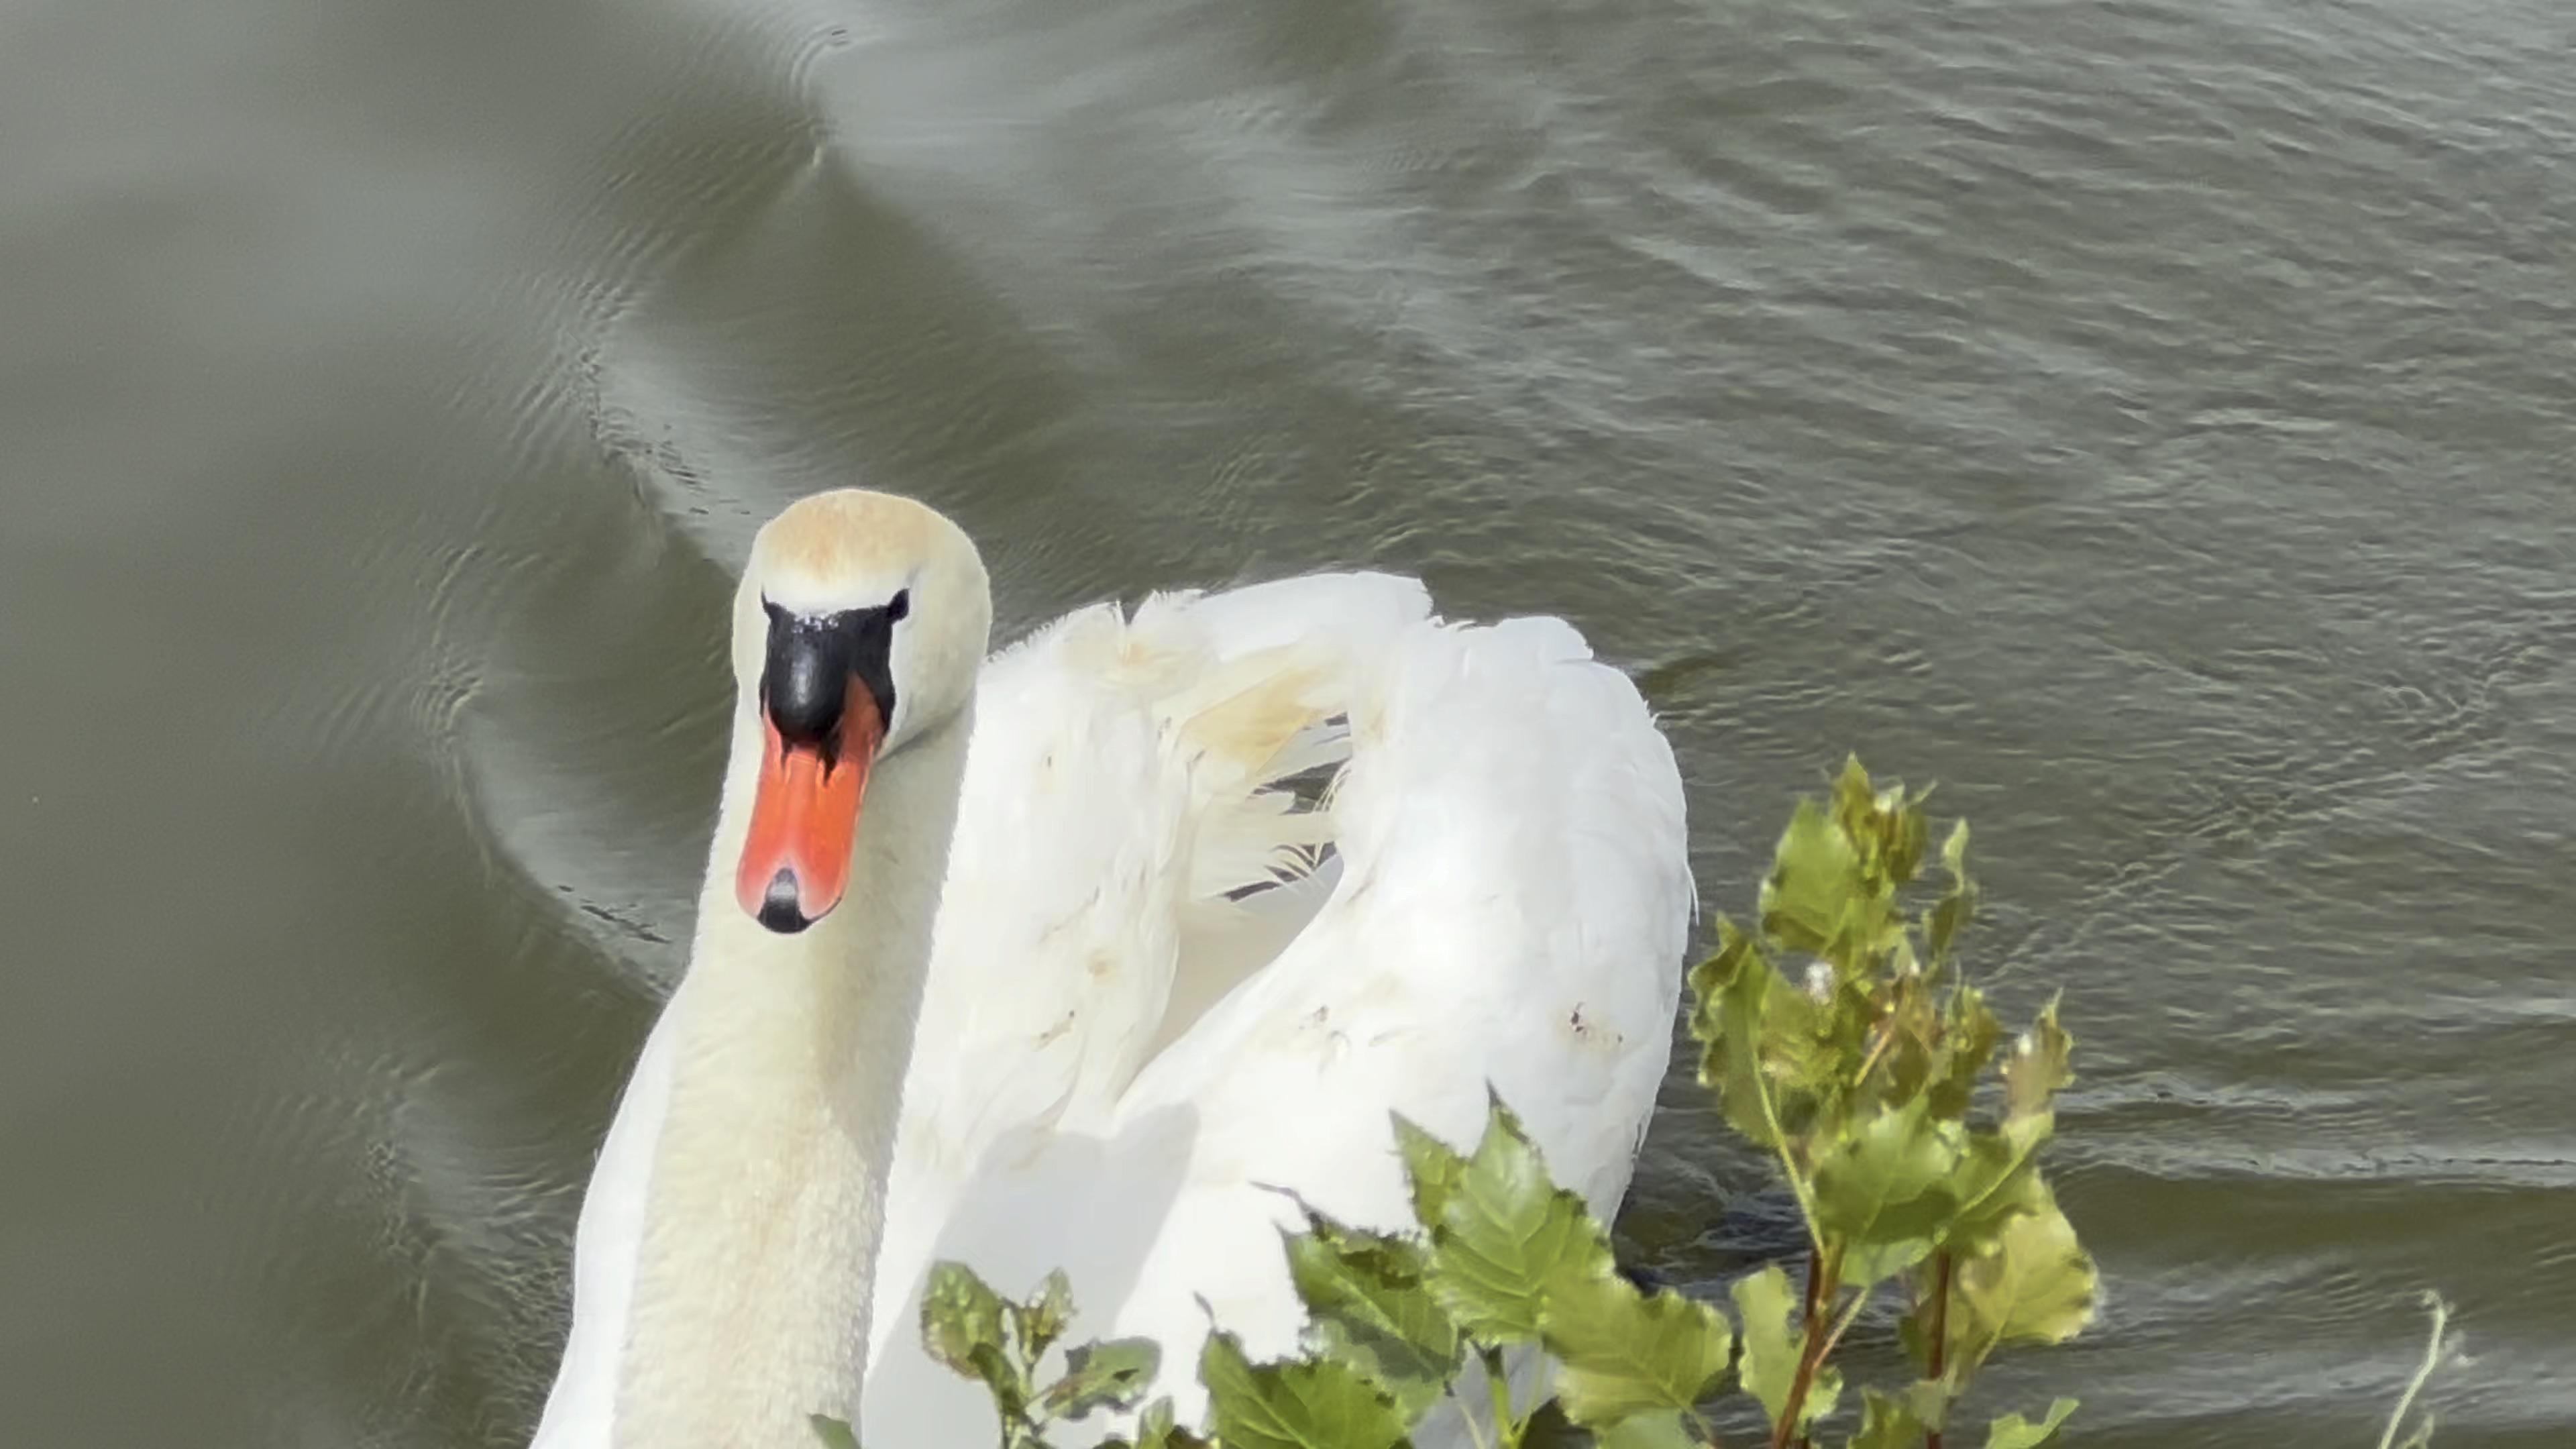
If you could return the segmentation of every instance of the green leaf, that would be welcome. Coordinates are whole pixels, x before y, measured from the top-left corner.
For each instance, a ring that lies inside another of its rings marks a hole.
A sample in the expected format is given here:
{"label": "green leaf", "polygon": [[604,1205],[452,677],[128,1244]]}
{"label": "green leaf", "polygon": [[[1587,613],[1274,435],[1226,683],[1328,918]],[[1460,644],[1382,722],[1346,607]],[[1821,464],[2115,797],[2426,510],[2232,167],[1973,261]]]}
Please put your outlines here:
{"label": "green leaf", "polygon": [[1524,1343],[1540,1337],[1545,1284],[1562,1272],[1577,1278],[1611,1272],[1613,1264],[1606,1237],[1576,1194],[1556,1188],[1515,1117],[1496,1099],[1479,1148],[1450,1186],[1433,1227],[1427,1282],[1437,1302],[1462,1332],[1492,1344]]}
{"label": "green leaf", "polygon": [[1761,929],[1791,949],[1829,958],[1846,950],[1855,934],[1868,935],[1865,908],[1869,893],[1862,878],[1860,853],[1852,837],[1812,799],[1801,799],[1775,851],[1775,866],[1760,894]]}
{"label": "green leaf", "polygon": [[924,1346],[930,1357],[968,1378],[988,1378],[977,1351],[983,1348],[998,1356],[1005,1347],[1005,1304],[998,1294],[967,1266],[953,1261],[941,1261],[933,1265],[923,1296],[920,1320]]}
{"label": "green leaf", "polygon": [[1907,1413],[1927,1432],[1944,1432],[1952,1397],[1948,1384],[1942,1381],[1917,1380],[1901,1391],[1900,1398]]}
{"label": "green leaf", "polygon": [[1283,1235],[1291,1278],[1310,1315],[1309,1341],[1320,1355],[1350,1363],[1387,1389],[1410,1421],[1437,1399],[1459,1367],[1462,1346],[1457,1329],[1433,1297],[1426,1281],[1428,1266],[1424,1249],[1415,1241],[1352,1229],[1308,1208],[1309,1231]]}
{"label": "green leaf", "polygon": [[1025,1305],[1006,1305],[1009,1322],[1019,1341],[1022,1361],[1034,1366],[1064,1333],[1074,1313],[1074,1305],[1067,1276],[1059,1269],[1050,1272],[1037,1291]]}
{"label": "green leaf", "polygon": [[859,1449],[859,1443],[853,1429],[847,1422],[822,1414],[811,1414],[808,1422],[817,1439],[828,1449]]}
{"label": "green leaf", "polygon": [[2057,1023],[2057,1004],[2053,999],[2040,1013],[2031,1030],[2018,1041],[2001,1069],[2006,1089],[2006,1117],[2008,1122],[2026,1120],[2051,1112],[2055,1093],[2074,1080],[2069,1062],[2074,1041]]}
{"label": "green leaf", "polygon": [[1067,1372],[1039,1396],[1037,1406],[1046,1417],[1077,1419],[1100,1407],[1127,1409],[1149,1389],[1159,1366],[1161,1349],[1154,1342],[1140,1337],[1100,1342],[1073,1348],[1066,1353]]}
{"label": "green leaf", "polygon": [[1966,1132],[1961,1153],[1947,1185],[1955,1200],[1950,1215],[1939,1236],[1939,1245],[1965,1260],[1989,1252],[2013,1219],[2040,1209],[2045,1191],[2033,1160],[2039,1141],[2007,1132],[1975,1130]]}
{"label": "green leaf", "polygon": [[1958,1304],[1964,1304],[1980,1324],[1990,1325],[1999,1342],[2055,1344],[2073,1337],[2091,1322],[2098,1290],[2098,1277],[2091,1259],[2080,1246],[2071,1224],[2041,1182],[2037,1184],[2037,1209],[2018,1217],[2004,1230],[1997,1252],[1961,1263],[1956,1275]]}
{"label": "green leaf", "polygon": [[1941,1062],[1929,1085],[1933,1115],[1956,1120],[1965,1116],[1972,1102],[1978,1078],[1988,1064],[2002,1036],[2001,1024],[1975,987],[1962,984],[1951,993],[1944,1012]]}
{"label": "green leaf", "polygon": [[1690,1430],[1684,1411],[1673,1411],[1635,1414],[1593,1432],[1594,1449],[1702,1449],[1702,1441]]}
{"label": "green leaf", "polygon": [[1943,866],[1952,883],[1951,888],[1926,915],[1925,934],[1930,959],[1936,964],[1946,960],[1958,931],[1964,928],[1974,914],[1976,889],[1964,862],[1970,832],[1965,820],[1956,822],[1942,849],[1941,856]]}
{"label": "green leaf", "polygon": [[1101,1449],[1158,1449],[1212,1449],[1210,1442],[1185,1427],[1177,1425],[1171,1399],[1162,1396],[1149,1403],[1139,1417],[1136,1436],[1130,1444],[1115,1438],[1104,1440]]}
{"label": "green leaf", "polygon": [[1456,1183],[1465,1170],[1466,1160],[1435,1136],[1400,1114],[1392,1114],[1395,1134],[1413,1198],[1417,1220],[1427,1227],[1437,1222]]}
{"label": "green leaf", "polygon": [[1558,1361],[1557,1395],[1568,1418],[1578,1425],[1601,1428],[1650,1411],[1689,1409],[1712,1391],[1730,1362],[1733,1338],[1722,1315],[1708,1306],[1666,1289],[1649,1296],[1604,1264],[1561,1272],[1550,1279],[1541,1313],[1545,1347]]}
{"label": "green leaf", "polygon": [[1741,1324],[1742,1355],[1738,1371],[1744,1388],[1758,1400],[1768,1421],[1776,1427],[1784,1411],[1803,1345],[1803,1332],[1793,1331],[1791,1320],[1798,1307],[1798,1295],[1786,1273],[1775,1264],[1739,1279],[1730,1290]]}
{"label": "green leaf", "polygon": [[1700,1068],[1700,1081],[1717,1092],[1722,1113],[1738,1133],[1767,1150],[1776,1144],[1761,1098],[1763,1006],[1777,975],[1753,940],[1722,916],[1717,923],[1719,948],[1690,972],[1695,1004],[1691,1030],[1704,1047]]}
{"label": "green leaf", "polygon": [[[2034,1172],[2026,1176],[2030,1209],[2011,1218],[1997,1234],[1992,1252],[1957,1263],[1946,1320],[1945,1375],[1953,1385],[1963,1383],[1995,1348],[2006,1343],[2060,1343],[2075,1335],[2091,1320],[2098,1289],[2097,1273],[2042,1179]],[[1918,1363],[1928,1362],[1928,1301],[1910,1315],[1903,1334]]]}
{"label": "green leaf", "polygon": [[1838,987],[1832,1000],[1821,1003],[1781,975],[1759,948],[1730,922],[1719,920],[1720,949],[1694,969],[1691,979],[1696,996],[1691,1029],[1703,1045],[1699,1079],[1717,1091],[1720,1106],[1729,1124],[1760,1148],[1777,1149],[1780,1141],[1772,1126],[1793,1136],[1806,1128],[1817,1111],[1819,1097],[1834,1092],[1863,1033],[1851,1007],[1866,996]]}
{"label": "green leaf", "polygon": [[1251,1365],[1234,1335],[1218,1331],[1209,1336],[1201,1358],[1200,1375],[1210,1394],[1215,1437],[1227,1449],[1389,1449],[1405,1443],[1406,1422],[1391,1398],[1374,1387],[1352,1367],[1330,1360],[1296,1360],[1270,1365]]}
{"label": "green leaf", "polygon": [[1863,1417],[1859,1429],[1846,1443],[1846,1449],[1917,1449],[1927,1433],[1927,1427],[1903,1398],[1885,1394],[1875,1388],[1864,1388],[1863,1393]]}
{"label": "green leaf", "polygon": [[1853,1286],[1867,1287],[1931,1255],[1940,1228],[1959,1204],[1947,1180],[1960,1159],[1966,1133],[1957,1124],[1933,1120],[1927,1099],[1917,1098],[1898,1107],[1879,1111],[1817,1151],[1813,1179],[1818,1227],[1826,1241],[1843,1243],[1842,1279]]}
{"label": "green leaf", "polygon": [[2051,1440],[2065,1421],[2078,1407],[2078,1401],[2072,1398],[2058,1398],[2052,1404],[2044,1420],[2035,1426],[2016,1413],[1992,1421],[1985,1449],[2035,1449]]}

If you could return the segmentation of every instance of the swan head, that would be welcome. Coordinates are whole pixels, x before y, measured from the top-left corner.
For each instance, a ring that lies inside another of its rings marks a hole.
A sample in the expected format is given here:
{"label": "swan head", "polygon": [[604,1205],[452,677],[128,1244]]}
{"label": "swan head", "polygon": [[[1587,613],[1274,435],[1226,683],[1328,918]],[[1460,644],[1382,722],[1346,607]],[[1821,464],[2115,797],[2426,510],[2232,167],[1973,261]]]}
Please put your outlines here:
{"label": "swan head", "polygon": [[738,728],[757,728],[761,751],[749,830],[735,876],[740,907],[774,932],[799,932],[835,907],[845,888],[868,777],[879,761],[956,721],[968,707],[988,643],[991,608],[986,572],[969,538],[942,514],[909,499],[855,489],[804,497],[777,515],[758,534],[735,601],[732,655],[741,702]]}

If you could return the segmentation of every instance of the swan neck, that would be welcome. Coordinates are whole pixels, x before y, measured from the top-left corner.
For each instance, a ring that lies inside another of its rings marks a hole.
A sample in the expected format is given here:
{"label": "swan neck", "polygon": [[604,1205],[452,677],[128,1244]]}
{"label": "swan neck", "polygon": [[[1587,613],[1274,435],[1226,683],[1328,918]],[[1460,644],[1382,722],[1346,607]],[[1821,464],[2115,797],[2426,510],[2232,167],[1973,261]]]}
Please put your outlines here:
{"label": "swan neck", "polygon": [[614,1440],[623,1449],[810,1445],[812,1413],[856,1422],[884,1192],[962,775],[969,714],[956,719],[877,762],[862,807],[847,890],[839,906],[801,934],[776,935],[749,918],[732,898],[733,865],[746,836],[759,733],[738,723],[689,973],[667,1007],[676,1035],[671,1093],[654,1156],[634,1303],[619,1375]]}

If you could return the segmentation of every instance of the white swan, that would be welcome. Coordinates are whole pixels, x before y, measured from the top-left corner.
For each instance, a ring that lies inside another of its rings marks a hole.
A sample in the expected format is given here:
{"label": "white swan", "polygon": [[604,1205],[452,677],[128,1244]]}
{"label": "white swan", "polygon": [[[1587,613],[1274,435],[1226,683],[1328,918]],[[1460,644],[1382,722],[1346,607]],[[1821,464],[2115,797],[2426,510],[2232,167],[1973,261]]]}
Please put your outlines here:
{"label": "white swan", "polygon": [[647,1042],[599,1160],[578,1224],[573,1327],[537,1446],[809,1446],[808,1412],[856,1419],[874,1449],[968,1449],[994,1441],[988,1401],[922,1355],[915,1326],[920,1282],[934,1258],[961,1258],[1013,1293],[1064,1266],[1083,1310],[1074,1338],[1145,1333],[1166,1346],[1161,1390],[1198,1413],[1194,1367],[1211,1313],[1257,1356],[1289,1352],[1300,1324],[1276,1232],[1296,1218],[1280,1186],[1351,1222],[1393,1228],[1409,1223],[1388,1113],[1472,1145],[1491,1081],[1598,1214],[1616,1210],[1668,1056],[1691,895],[1677,770],[1634,689],[1552,618],[1465,629],[1436,623],[1415,582],[1345,574],[1077,612],[985,664],[990,598],[976,551],[949,521],[909,500],[849,490],[799,501],[760,532],[732,612],[739,702],[691,968]]}

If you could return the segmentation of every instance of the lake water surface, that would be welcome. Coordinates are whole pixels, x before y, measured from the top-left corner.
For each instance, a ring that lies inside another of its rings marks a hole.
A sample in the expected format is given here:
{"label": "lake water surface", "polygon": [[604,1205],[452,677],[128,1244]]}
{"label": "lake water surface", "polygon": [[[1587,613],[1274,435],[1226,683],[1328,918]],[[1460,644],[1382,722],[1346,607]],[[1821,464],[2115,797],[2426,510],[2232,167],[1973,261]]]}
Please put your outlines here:
{"label": "lake water surface", "polygon": [[[1682,758],[1705,897],[1742,913],[1790,802],[1854,750],[1972,819],[1992,911],[1972,959],[2016,1017],[2062,985],[2083,1077],[2062,1115],[2061,1194],[2108,1275],[2096,1332],[1996,1374],[1990,1412],[2079,1393],[2081,1445],[2367,1445],[2421,1350],[2420,1289],[2455,1299],[2476,1361],[2438,1384],[2444,1449],[2576,1444],[2576,411],[2576,14],[2545,0],[1799,0],[746,0],[0,0],[0,1441],[41,1446],[509,1446],[525,1442],[558,1352],[576,1201],[616,1090],[686,943],[726,717],[721,606],[756,523],[800,493],[856,481],[930,498],[983,540],[1008,632],[1090,598],[1360,564],[1419,572],[1453,616],[1561,612],[1646,683]],[[1763,1180],[1701,1109],[1684,1067],[1650,1142],[1624,1232],[1635,1254],[1685,1284],[1711,1285],[1761,1246],[1760,1213],[1716,1207]]]}

